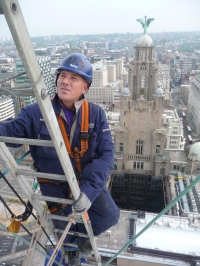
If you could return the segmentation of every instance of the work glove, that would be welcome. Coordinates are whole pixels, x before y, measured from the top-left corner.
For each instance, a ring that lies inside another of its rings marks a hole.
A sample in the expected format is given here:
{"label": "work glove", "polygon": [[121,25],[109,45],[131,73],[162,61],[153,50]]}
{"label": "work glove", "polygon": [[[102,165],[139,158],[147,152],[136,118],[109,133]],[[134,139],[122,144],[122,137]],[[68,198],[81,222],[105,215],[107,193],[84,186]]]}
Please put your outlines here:
{"label": "work glove", "polygon": [[79,197],[72,205],[75,212],[80,213],[87,211],[90,207],[91,206],[91,202],[88,198],[85,193],[81,192]]}

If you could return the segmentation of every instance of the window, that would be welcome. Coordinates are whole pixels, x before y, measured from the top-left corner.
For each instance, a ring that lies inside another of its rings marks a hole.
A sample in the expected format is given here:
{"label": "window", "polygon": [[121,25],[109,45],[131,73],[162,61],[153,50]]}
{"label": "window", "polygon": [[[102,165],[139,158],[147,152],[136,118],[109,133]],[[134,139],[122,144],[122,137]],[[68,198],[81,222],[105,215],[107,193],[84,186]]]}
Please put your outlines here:
{"label": "window", "polygon": [[122,151],[123,151],[123,143],[120,143],[119,150]]}
{"label": "window", "polygon": [[174,165],[174,170],[179,170],[179,165]]}
{"label": "window", "polygon": [[156,153],[160,153],[160,145],[156,145]]}
{"label": "window", "polygon": [[144,163],[142,162],[134,162],[133,165],[133,169],[136,169],[134,170],[138,169],[142,169],[142,171],[144,167]]}
{"label": "window", "polygon": [[137,140],[136,143],[136,154],[143,154],[143,140]]}

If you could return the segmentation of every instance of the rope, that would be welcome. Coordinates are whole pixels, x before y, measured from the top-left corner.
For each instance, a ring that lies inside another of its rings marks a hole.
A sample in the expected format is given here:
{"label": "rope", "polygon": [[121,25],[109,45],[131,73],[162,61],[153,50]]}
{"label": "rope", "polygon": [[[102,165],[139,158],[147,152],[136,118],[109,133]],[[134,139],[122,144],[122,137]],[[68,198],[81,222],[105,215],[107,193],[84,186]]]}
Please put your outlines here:
{"label": "rope", "polygon": [[142,234],[152,225],[173,206],[177,202],[192,188],[200,181],[200,175],[188,186],[173,200],[153,219],[135,236],[127,243],[126,244],[125,246],[120,249],[118,253],[117,253],[106,262],[103,266],[107,266],[111,262],[122,252],[127,248],[128,248],[130,244],[131,244]]}
{"label": "rope", "polygon": [[58,251],[59,251],[60,248],[70,228],[72,223],[74,224],[76,223],[74,219],[76,217],[77,213],[75,212],[74,212],[67,217],[69,217],[69,221],[59,241],[55,249],[54,250],[52,255],[47,265],[48,266],[52,266],[52,262],[53,263]]}
{"label": "rope", "polygon": [[[39,233],[41,229],[41,225],[42,225],[44,218],[44,214],[41,220],[41,223],[37,231],[38,232],[33,232],[30,245],[29,249],[27,253],[25,263],[24,261],[23,266],[30,265],[30,264],[33,254],[34,248],[35,250],[36,243],[40,242],[39,241],[40,234]],[[37,224],[39,220],[37,218]]]}

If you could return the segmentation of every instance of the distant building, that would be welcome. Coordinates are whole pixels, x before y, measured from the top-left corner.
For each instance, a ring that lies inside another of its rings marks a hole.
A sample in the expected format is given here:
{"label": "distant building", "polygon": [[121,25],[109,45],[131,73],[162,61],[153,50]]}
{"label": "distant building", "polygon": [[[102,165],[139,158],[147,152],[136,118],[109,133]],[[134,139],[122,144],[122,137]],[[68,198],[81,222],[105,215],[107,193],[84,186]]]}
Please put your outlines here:
{"label": "distant building", "polygon": [[164,89],[165,91],[165,89],[169,89],[170,87],[170,69],[168,65],[164,64],[158,64],[158,81],[161,82],[163,90]]}
{"label": "distant building", "polygon": [[187,69],[187,70],[191,70],[192,68],[192,61],[191,57],[186,56],[182,55],[177,56],[174,60],[174,63],[176,67],[182,70]]}
{"label": "distant building", "polygon": [[173,110],[164,110],[163,117],[163,124],[167,129],[167,140],[165,149],[168,150],[176,150],[176,151],[180,150],[184,151],[185,140],[183,130],[183,123],[180,119],[178,115],[176,110],[175,109]]}
{"label": "distant building", "polygon": [[93,69],[93,80],[91,85],[91,89],[93,87],[99,87],[108,85],[108,70],[106,66],[101,63],[103,62],[98,62],[92,65]]}
{"label": "distant building", "polygon": [[116,65],[107,65],[108,75],[108,82],[110,83],[114,83],[116,80]]}
{"label": "distant building", "polygon": [[124,72],[124,70],[123,59],[121,58],[113,60],[108,60],[106,61],[106,65],[115,65],[116,67],[116,79],[121,79],[121,74],[125,73]]}
{"label": "distant building", "polygon": [[195,134],[200,134],[200,95],[200,74],[197,74],[195,78],[191,80],[190,86],[188,102],[188,109],[187,109],[190,121],[190,124]]}
{"label": "distant building", "polygon": [[[54,96],[55,92],[55,80],[52,76],[51,74],[50,59],[47,57],[38,57],[38,62],[40,66],[43,76],[47,91],[51,99]],[[25,85],[26,84],[30,84],[29,80],[27,74],[20,76],[15,79],[16,83],[16,86],[20,87],[21,84]],[[17,75],[18,74],[25,72],[25,69],[21,60],[22,59],[18,59],[16,60],[15,61]],[[35,97],[31,96],[24,96],[25,106],[29,105],[35,102],[36,101]]]}
{"label": "distant building", "polygon": [[15,113],[13,99],[9,96],[4,96],[4,95],[0,97],[0,121],[4,121],[9,118],[13,118],[15,117]]}
{"label": "distant building", "polygon": [[108,86],[93,87],[91,86],[88,91],[85,95],[86,100],[90,101],[94,103],[101,104],[107,104],[111,106],[113,102],[114,96],[114,88],[112,86],[106,85]]}

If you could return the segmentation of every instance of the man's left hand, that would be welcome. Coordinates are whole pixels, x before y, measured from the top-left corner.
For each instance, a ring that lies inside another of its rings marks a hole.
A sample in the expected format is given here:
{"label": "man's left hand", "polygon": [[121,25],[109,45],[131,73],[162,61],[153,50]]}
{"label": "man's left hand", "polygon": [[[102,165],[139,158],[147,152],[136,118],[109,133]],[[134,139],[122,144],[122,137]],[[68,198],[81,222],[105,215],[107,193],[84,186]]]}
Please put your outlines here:
{"label": "man's left hand", "polygon": [[91,206],[91,202],[88,198],[85,193],[81,192],[79,198],[74,202],[72,206],[73,206],[74,211],[80,213],[87,211],[90,207]]}

